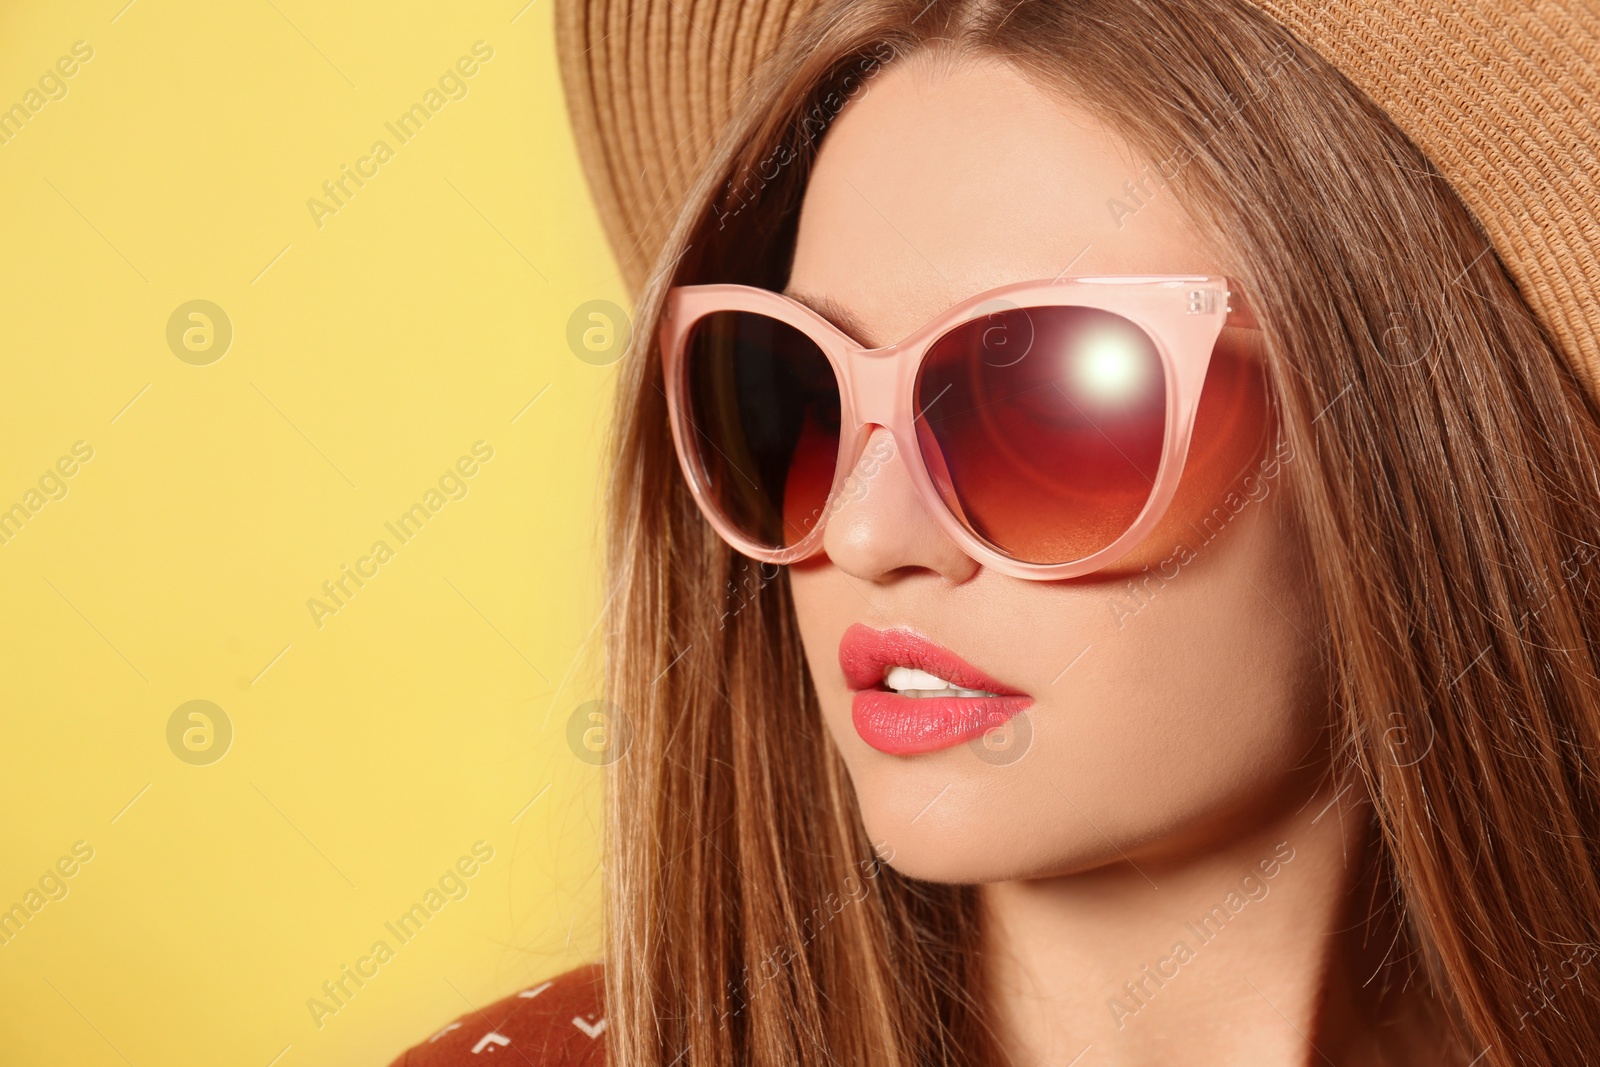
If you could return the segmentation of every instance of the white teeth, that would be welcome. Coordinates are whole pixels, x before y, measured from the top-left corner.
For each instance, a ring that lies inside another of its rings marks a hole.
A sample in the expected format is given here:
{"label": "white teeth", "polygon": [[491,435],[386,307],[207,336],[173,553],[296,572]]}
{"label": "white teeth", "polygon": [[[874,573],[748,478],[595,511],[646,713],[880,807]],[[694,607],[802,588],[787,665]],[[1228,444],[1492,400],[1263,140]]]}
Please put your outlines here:
{"label": "white teeth", "polygon": [[946,680],[921,670],[900,666],[888,668],[883,683],[900,695],[914,698],[937,697],[994,697],[998,694],[984,690],[962,688],[953,686]]}

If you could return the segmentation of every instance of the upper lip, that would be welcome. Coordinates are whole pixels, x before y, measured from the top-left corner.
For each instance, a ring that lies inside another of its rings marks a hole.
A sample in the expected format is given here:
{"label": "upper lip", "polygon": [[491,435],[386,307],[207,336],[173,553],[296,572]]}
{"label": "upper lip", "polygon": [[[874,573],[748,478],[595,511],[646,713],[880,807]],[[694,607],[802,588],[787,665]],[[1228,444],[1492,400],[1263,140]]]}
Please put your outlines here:
{"label": "upper lip", "polygon": [[849,687],[857,691],[881,687],[887,668],[901,666],[921,670],[946,680],[951,686],[963,689],[982,690],[1005,696],[1025,695],[1020,691],[1005,685],[970,664],[950,650],[909,628],[899,627],[879,631],[859,622],[847,629],[840,642],[839,661]]}

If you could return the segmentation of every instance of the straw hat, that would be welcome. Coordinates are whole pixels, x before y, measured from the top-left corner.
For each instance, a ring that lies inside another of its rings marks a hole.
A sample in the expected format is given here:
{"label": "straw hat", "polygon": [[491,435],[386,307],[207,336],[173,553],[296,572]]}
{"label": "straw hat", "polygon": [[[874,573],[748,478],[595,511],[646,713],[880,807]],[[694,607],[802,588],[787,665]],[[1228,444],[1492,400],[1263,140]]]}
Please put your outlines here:
{"label": "straw hat", "polygon": [[[1480,220],[1495,249],[1592,394],[1600,402],[1600,53],[1600,4],[1595,0],[1251,0],[1347,75],[1420,146]],[[637,296],[676,216],[687,187],[731,113],[734,94],[781,38],[819,0],[556,0],[557,47],[577,144],[602,220],[630,291]]]}

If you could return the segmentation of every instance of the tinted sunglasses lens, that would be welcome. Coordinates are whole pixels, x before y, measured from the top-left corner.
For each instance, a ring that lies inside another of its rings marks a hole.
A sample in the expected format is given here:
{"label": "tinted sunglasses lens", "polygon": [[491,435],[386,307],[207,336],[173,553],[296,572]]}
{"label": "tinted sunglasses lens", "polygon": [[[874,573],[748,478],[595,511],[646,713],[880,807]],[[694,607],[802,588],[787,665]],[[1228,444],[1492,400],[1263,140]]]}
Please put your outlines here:
{"label": "tinted sunglasses lens", "polygon": [[797,544],[820,521],[833,479],[839,449],[840,393],[833,367],[817,344],[796,328],[774,318],[752,312],[720,310],[699,319],[690,330],[684,354],[690,460],[700,471],[714,507],[740,534],[766,548],[778,549]]}
{"label": "tinted sunglasses lens", "polygon": [[976,535],[1013,560],[1039,564],[1072,563],[1110,545],[1132,526],[1151,494],[1162,454],[1167,414],[1167,390],[1162,359],[1146,330],[1107,310],[1077,307],[1006,309],[957,327],[936,342],[922,364],[916,387],[919,443],[932,478],[953,513]]}

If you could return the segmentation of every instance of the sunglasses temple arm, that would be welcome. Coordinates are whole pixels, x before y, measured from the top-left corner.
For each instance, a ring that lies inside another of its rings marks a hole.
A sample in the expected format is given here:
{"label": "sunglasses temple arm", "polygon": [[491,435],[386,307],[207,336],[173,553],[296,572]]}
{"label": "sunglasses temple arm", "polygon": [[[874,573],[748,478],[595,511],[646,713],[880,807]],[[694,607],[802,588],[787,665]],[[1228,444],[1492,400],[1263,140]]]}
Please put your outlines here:
{"label": "sunglasses temple arm", "polygon": [[1260,330],[1261,327],[1243,293],[1235,289],[1230,289],[1228,295],[1228,303],[1227,316],[1224,323],[1225,327],[1230,327],[1254,330]]}

